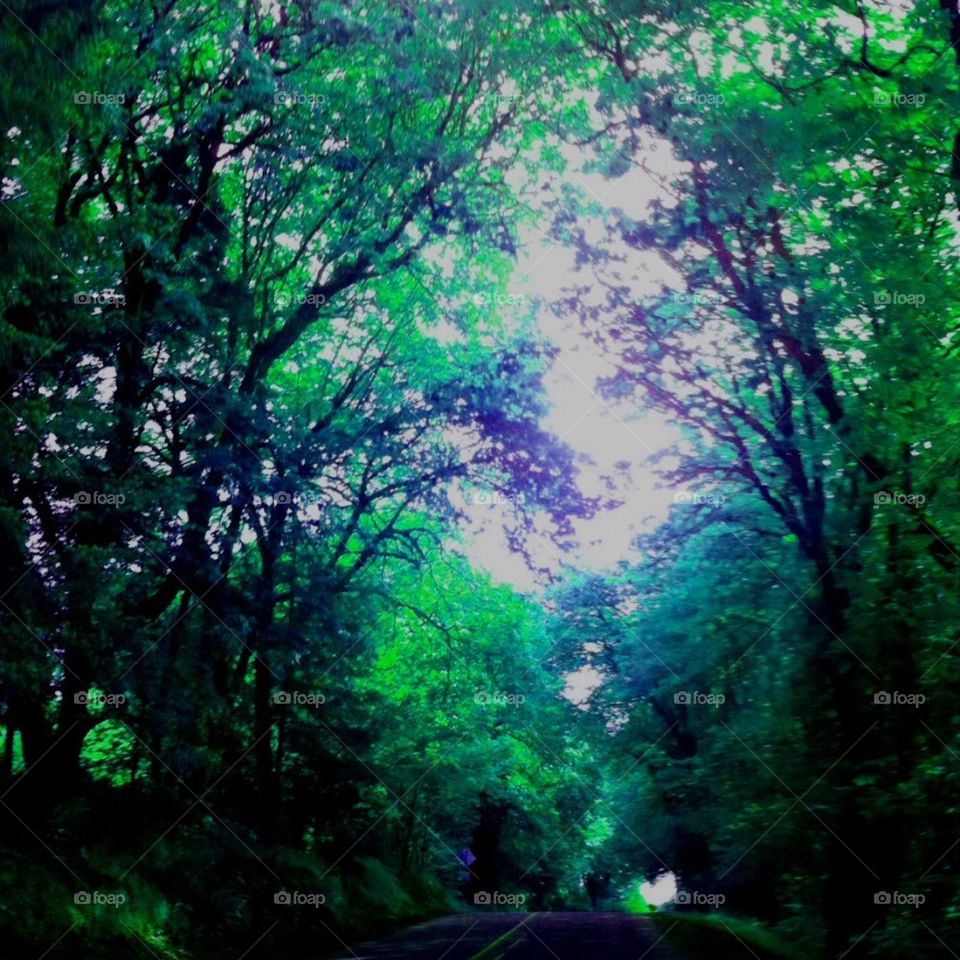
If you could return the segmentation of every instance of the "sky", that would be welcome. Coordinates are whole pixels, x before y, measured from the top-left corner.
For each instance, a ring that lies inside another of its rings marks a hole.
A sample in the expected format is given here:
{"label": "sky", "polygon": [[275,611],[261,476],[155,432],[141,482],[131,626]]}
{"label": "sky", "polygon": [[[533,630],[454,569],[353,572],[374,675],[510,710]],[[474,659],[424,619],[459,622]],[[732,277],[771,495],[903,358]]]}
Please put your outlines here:
{"label": "sky", "polygon": [[[613,366],[571,316],[560,317],[546,305],[558,299],[574,274],[574,251],[547,237],[545,231],[528,228],[521,237],[519,261],[507,294],[526,304],[531,297],[545,305],[537,312],[540,328],[559,351],[544,381],[551,410],[542,425],[593,462],[581,464],[578,482],[585,495],[612,495],[600,478],[615,475],[616,485],[612,496],[623,505],[576,524],[577,549],[563,560],[587,570],[603,570],[630,556],[633,538],[664,520],[675,492],[660,486],[648,460],[677,441],[677,432],[657,414],[637,407],[635,398],[613,407],[594,390],[598,379],[613,374]],[[510,552],[501,529],[511,504],[467,504],[467,555],[496,579],[505,581],[522,590],[535,591],[542,586],[521,557]],[[564,176],[606,208],[618,208],[639,220],[651,199],[661,195],[645,173],[634,167],[616,181],[582,171],[582,157],[570,156],[571,170]],[[668,280],[648,258],[628,263],[626,268],[638,293],[657,290]],[[552,569],[558,569],[561,561],[557,551],[545,536],[534,543],[533,556]],[[585,228],[600,230],[598,219]],[[624,462],[630,465],[626,472],[616,467]]]}

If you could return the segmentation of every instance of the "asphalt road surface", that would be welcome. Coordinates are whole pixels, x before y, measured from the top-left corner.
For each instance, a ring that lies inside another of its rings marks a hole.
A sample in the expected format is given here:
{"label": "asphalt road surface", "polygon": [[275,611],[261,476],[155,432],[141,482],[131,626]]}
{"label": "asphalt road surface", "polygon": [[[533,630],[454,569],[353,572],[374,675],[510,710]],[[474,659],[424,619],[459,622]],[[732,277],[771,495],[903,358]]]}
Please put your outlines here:
{"label": "asphalt road surface", "polygon": [[[699,951],[676,945],[678,938],[670,921],[658,923],[648,918],[621,913],[513,913],[457,915],[419,925],[387,939],[358,946],[338,956],[337,960],[500,960],[643,960],[684,960],[705,955]],[[731,935],[720,951],[709,949],[707,954],[715,958],[719,955],[757,960],[759,954]]]}

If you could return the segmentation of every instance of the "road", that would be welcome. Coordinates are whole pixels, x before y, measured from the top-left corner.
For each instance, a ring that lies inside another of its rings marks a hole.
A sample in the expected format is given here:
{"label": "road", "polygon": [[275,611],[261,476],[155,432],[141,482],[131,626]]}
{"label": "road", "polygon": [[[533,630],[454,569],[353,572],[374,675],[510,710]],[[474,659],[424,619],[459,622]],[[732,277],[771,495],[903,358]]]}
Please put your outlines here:
{"label": "road", "polygon": [[662,922],[623,913],[512,913],[470,914],[447,917],[419,925],[387,939],[358,946],[338,956],[337,960],[503,960],[674,960],[690,960],[708,955],[714,960],[758,959],[761,954],[733,936],[720,931],[721,943],[710,935],[684,933],[686,923],[667,918]]}

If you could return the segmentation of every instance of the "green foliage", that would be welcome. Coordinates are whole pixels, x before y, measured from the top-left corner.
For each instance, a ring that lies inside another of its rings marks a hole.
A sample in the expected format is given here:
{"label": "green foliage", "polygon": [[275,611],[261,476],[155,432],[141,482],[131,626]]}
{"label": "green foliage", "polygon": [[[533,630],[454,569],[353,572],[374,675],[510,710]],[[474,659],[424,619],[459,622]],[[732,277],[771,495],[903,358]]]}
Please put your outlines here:
{"label": "green foliage", "polygon": [[[499,0],[255,3],[12,2],[0,21],[0,275],[0,576],[3,869],[0,926],[13,953],[61,957],[286,957],[327,950],[424,917],[470,907],[478,890],[525,893],[527,910],[588,905],[585,877],[604,877],[611,903],[646,912],[637,884],[670,870],[685,891],[722,892],[735,922],[657,910],[678,951],[741,940],[759,955],[778,955],[781,938],[809,958],[931,956],[959,933],[957,836],[958,386],[960,16],[950,4],[588,0],[525,5]],[[551,309],[573,318],[615,373],[596,386],[618,413],[656,412],[679,438],[655,467],[679,498],[664,522],[637,541],[634,558],[601,572],[539,570],[550,589],[526,595],[474,569],[464,548],[465,502],[504,499],[504,547],[534,563],[537,537],[564,553],[601,502],[581,494],[582,459],[546,429]],[[557,303],[504,304],[520,247],[541,224],[577,263]],[[615,184],[651,184],[645,211],[582,190],[575,166]],[[882,890],[924,895],[916,916],[876,901]],[[562,694],[577,670],[597,680],[579,706]],[[283,903],[284,891],[314,898],[307,908]]]}

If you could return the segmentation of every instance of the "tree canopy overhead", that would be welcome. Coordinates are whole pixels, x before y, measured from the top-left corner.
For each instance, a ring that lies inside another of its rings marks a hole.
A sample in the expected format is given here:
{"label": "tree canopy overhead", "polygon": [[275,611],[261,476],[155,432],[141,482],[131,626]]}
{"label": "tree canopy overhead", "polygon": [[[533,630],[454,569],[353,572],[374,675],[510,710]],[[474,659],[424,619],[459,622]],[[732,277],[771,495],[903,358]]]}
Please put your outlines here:
{"label": "tree canopy overhead", "polygon": [[[3,930],[16,955],[203,957],[329,952],[413,920],[479,906],[493,890],[532,910],[588,907],[599,891],[622,910],[642,907],[639,885],[669,875],[684,895],[666,908],[721,903],[809,957],[940,957],[957,936],[957,600],[957,262],[960,165],[960,8],[953,2],[784,3],[459,0],[265,3],[17,2],[1,5],[0,400],[0,685]],[[572,344],[595,360],[590,404],[632,424],[654,415],[670,429],[651,457],[642,429],[612,478],[549,423],[558,355]],[[625,554],[582,561],[592,519],[646,508],[629,477],[655,474],[664,508]],[[572,269],[523,294],[517,262],[538,243],[567,257]],[[522,590],[501,573],[515,555],[532,567],[537,587]],[[477,519],[497,531],[500,561],[479,557]]]}

